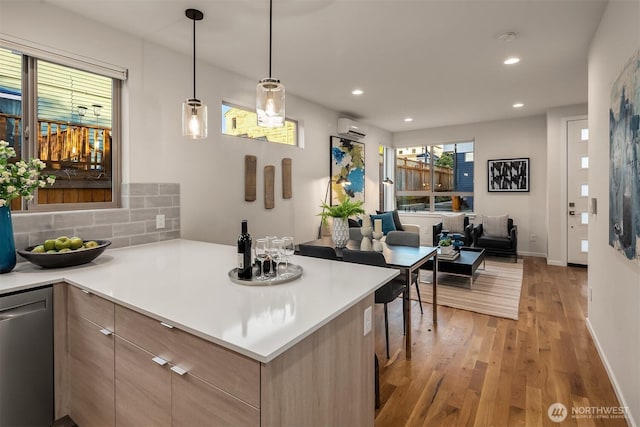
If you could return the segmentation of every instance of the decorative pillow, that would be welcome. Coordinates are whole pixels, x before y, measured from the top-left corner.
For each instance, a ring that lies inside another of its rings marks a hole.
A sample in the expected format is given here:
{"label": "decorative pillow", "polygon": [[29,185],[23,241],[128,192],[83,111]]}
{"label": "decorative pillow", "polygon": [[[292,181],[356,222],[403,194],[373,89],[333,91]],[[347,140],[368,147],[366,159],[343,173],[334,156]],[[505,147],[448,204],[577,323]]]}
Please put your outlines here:
{"label": "decorative pillow", "polygon": [[[400,231],[404,231],[404,229],[402,226],[397,210],[392,210],[394,211],[387,211],[392,213],[395,227],[396,230]],[[378,215],[379,214],[388,213],[386,212],[380,211],[376,211]]]}
{"label": "decorative pillow", "polygon": [[465,216],[464,212],[459,214],[443,215],[442,221],[443,225],[443,230],[447,230],[452,233],[464,233],[464,220]]}
{"label": "decorative pillow", "polygon": [[503,238],[508,237],[508,214],[498,216],[484,216],[482,221],[483,227],[483,234],[489,237],[496,237]]}
{"label": "decorative pillow", "polygon": [[392,212],[387,212],[382,214],[376,215],[370,215],[372,225],[375,231],[375,219],[382,219],[382,229],[384,236],[390,231],[395,231],[396,229],[395,224],[393,220],[393,216]]}

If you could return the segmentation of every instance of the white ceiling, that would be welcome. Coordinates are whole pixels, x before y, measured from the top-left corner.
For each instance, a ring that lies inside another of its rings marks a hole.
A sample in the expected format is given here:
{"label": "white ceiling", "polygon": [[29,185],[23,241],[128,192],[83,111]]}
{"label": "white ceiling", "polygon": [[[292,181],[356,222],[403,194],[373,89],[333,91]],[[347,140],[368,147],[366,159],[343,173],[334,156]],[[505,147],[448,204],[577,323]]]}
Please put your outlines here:
{"label": "white ceiling", "polygon": [[[281,79],[289,93],[311,100],[348,116],[392,132],[541,114],[551,107],[587,102],[587,57],[588,47],[602,15],[607,0],[273,0],[273,77]],[[44,0],[117,28],[192,56],[192,23],[183,15],[186,8],[198,8],[204,12],[204,20],[197,23],[197,58],[257,81],[268,75],[268,0]],[[498,35],[507,31],[516,31],[519,38],[509,43],[499,41]],[[512,54],[522,59],[519,64],[508,67],[501,62]],[[353,88],[362,88],[365,93],[357,98],[350,93]],[[526,105],[517,111],[511,107],[516,101]],[[404,123],[403,117],[414,117],[414,122]]]}

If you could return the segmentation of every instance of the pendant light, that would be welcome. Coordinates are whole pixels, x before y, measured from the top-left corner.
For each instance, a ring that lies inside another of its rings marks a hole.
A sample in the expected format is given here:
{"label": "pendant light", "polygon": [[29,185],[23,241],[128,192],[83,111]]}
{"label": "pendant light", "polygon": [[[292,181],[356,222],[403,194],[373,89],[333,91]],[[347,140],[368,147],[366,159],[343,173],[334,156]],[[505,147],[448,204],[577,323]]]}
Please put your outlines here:
{"label": "pendant light", "polygon": [[194,139],[202,139],[207,137],[207,106],[196,98],[196,38],[195,29],[196,21],[202,20],[204,15],[201,11],[194,9],[187,9],[184,14],[193,21],[193,98],[189,98],[182,103],[182,135]]}
{"label": "pendant light", "polygon": [[285,89],[284,85],[280,83],[280,80],[272,78],[271,72],[272,54],[272,6],[273,0],[270,0],[269,21],[269,77],[259,81],[256,91],[256,102],[257,122],[258,126],[271,128],[284,126],[285,122]]}

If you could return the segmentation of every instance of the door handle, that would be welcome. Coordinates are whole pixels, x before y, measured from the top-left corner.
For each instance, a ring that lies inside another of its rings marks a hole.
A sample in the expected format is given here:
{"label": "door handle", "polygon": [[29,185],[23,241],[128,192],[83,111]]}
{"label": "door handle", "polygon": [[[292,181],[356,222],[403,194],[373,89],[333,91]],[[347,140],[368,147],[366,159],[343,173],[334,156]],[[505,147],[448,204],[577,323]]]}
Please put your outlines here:
{"label": "door handle", "polygon": [[0,309],[0,321],[8,320],[41,311],[46,309],[46,303],[45,299],[40,301],[34,302],[4,309]]}
{"label": "door handle", "polygon": [[169,369],[171,370],[181,376],[182,376],[188,372],[188,371],[184,369],[179,367],[180,366],[173,366]]}

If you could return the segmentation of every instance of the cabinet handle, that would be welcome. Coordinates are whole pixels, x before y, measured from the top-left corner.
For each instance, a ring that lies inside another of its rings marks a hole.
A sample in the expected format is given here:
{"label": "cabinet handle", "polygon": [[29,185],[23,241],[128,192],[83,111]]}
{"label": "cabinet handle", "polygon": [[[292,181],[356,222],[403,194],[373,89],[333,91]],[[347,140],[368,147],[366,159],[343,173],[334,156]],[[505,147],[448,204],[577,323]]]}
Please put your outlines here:
{"label": "cabinet handle", "polygon": [[82,292],[86,294],[90,294],[90,293],[89,291],[85,289],[81,289]]}
{"label": "cabinet handle", "polygon": [[164,322],[160,322],[161,325],[169,329],[173,329],[174,327],[174,326]]}
{"label": "cabinet handle", "polygon": [[108,336],[112,334],[114,332],[106,328],[104,328],[99,331],[106,336]]}
{"label": "cabinet handle", "polygon": [[187,373],[188,371],[184,369],[179,367],[180,366],[172,366],[170,369],[174,372],[181,376]]}
{"label": "cabinet handle", "polygon": [[163,366],[168,363],[168,362],[160,357],[157,356],[152,359],[152,361],[153,361],[158,364],[158,365]]}

